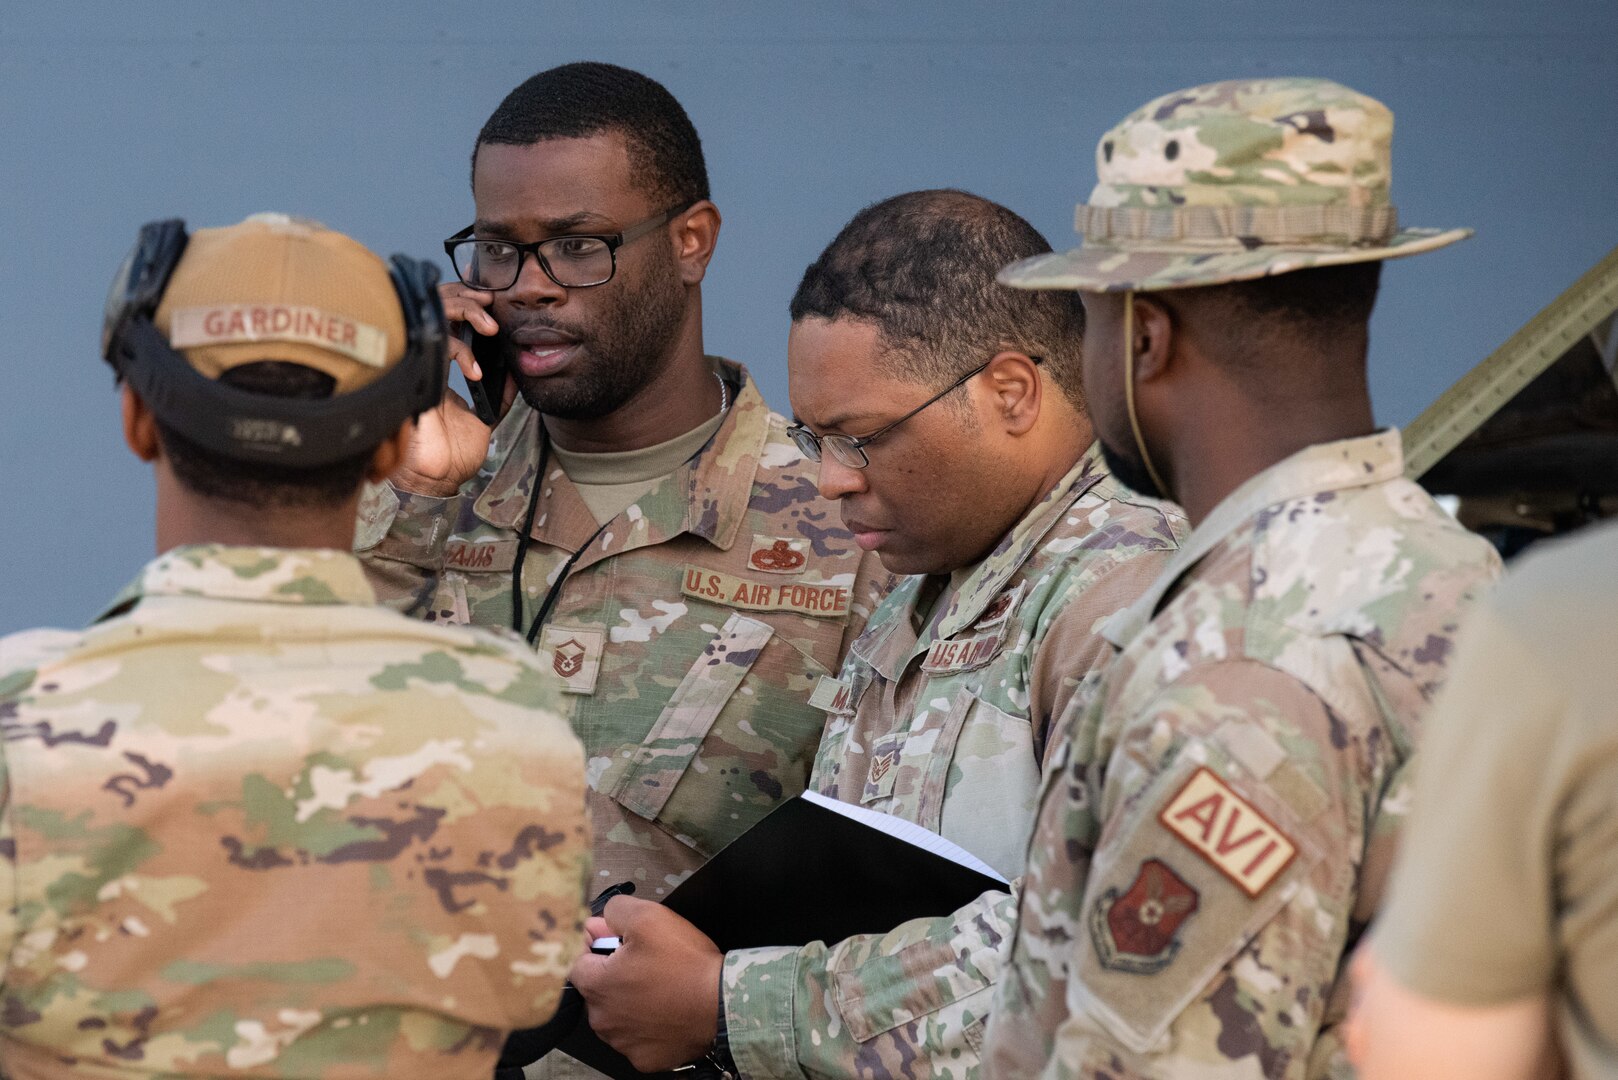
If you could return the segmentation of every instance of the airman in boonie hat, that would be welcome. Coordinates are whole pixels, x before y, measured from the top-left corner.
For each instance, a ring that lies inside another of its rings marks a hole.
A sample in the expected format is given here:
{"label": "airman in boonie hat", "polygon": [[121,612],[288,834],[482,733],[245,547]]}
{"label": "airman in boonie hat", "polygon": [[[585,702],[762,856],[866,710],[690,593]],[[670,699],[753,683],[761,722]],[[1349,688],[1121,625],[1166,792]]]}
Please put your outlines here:
{"label": "airman in boonie hat", "polygon": [[1079,213],[1082,248],[1014,263],[1000,280],[1026,288],[1078,290],[1086,313],[1081,362],[1088,415],[1113,477],[1181,504],[1194,528],[1144,595],[1103,621],[1100,632],[1117,650],[1082,709],[1055,722],[1045,754],[1049,774],[1029,844],[1018,919],[983,1041],[984,1075],[1326,1079],[1351,1075],[1342,1042],[1345,946],[1375,916],[1403,812],[1424,709],[1444,682],[1461,613],[1499,571],[1499,557],[1405,477],[1399,432],[1375,425],[1366,375],[1370,323],[1385,259],[1450,244],[1467,233],[1400,230],[1389,199],[1391,113],[1379,103],[1324,79],[1225,82],[1166,95],[1134,113],[1100,141],[1098,187]]}
{"label": "airman in boonie hat", "polygon": [[1392,113],[1384,104],[1332,81],[1313,77],[1223,81],[1166,94],[1135,111],[1101,137],[1096,153],[1098,182],[1087,202],[1078,205],[1074,224],[1084,241],[1080,248],[1021,261],[1003,270],[998,280],[1018,288],[1099,291],[1147,291],[1234,282],[1312,267],[1394,258],[1432,250],[1471,236],[1470,229],[1401,228],[1390,197]]}

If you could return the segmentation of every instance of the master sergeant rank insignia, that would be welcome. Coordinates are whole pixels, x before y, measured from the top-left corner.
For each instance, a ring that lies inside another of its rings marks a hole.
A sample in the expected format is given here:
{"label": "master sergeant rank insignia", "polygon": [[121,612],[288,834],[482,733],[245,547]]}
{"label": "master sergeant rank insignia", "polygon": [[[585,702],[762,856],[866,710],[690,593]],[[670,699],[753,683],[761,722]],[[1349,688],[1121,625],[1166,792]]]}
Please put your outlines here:
{"label": "master sergeant rank insignia", "polygon": [[582,694],[593,694],[600,669],[603,647],[603,636],[600,631],[553,626],[548,626],[544,630],[540,643],[541,656],[549,652],[551,670],[560,681],[563,692]]}

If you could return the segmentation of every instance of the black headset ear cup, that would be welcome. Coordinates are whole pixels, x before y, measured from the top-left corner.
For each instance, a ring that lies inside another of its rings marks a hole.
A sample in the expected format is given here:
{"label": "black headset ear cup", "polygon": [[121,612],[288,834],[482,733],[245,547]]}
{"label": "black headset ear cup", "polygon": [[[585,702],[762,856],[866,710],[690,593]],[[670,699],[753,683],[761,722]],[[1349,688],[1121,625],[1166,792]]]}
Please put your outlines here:
{"label": "black headset ear cup", "polygon": [[124,341],[124,331],[130,319],[136,316],[153,317],[187,245],[189,237],[183,220],[175,218],[149,222],[142,226],[134,244],[115,274],[105,305],[101,341],[103,358],[121,372],[127,345]]}
{"label": "black headset ear cup", "polygon": [[396,253],[390,260],[390,274],[403,311],[407,339],[406,352],[401,362],[413,376],[411,416],[435,407],[442,399],[448,375],[447,324],[437,286],[440,274],[436,265]]}

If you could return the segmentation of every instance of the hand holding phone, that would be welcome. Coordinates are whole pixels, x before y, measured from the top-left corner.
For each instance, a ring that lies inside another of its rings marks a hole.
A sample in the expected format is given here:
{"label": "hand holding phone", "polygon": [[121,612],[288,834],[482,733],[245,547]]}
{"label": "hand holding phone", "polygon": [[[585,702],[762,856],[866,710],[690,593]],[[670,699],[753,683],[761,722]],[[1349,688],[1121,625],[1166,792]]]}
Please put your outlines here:
{"label": "hand holding phone", "polygon": [[471,409],[458,393],[447,392],[439,406],[418,416],[403,459],[390,479],[400,490],[436,497],[447,497],[456,493],[477,471],[485,459],[491,439],[491,429],[498,421],[506,390],[506,372],[493,334],[499,329],[488,309],[493,294],[470,289],[460,282],[448,282],[439,286],[440,298],[454,335],[448,342],[450,356],[466,377],[476,407]]}
{"label": "hand holding phone", "polygon": [[[495,294],[473,289],[457,280],[440,285],[440,295],[446,316],[454,332],[455,341],[451,343],[451,356],[465,375],[474,413],[485,426],[492,427],[498,423],[505,397],[507,366],[495,336],[499,329],[490,309]],[[472,377],[473,361],[482,377]]]}
{"label": "hand holding phone", "polygon": [[481,421],[492,428],[500,421],[508,373],[507,365],[495,338],[480,334],[467,322],[462,322],[456,334],[469,346],[482,373],[482,379],[467,379],[467,386],[473,410]]}

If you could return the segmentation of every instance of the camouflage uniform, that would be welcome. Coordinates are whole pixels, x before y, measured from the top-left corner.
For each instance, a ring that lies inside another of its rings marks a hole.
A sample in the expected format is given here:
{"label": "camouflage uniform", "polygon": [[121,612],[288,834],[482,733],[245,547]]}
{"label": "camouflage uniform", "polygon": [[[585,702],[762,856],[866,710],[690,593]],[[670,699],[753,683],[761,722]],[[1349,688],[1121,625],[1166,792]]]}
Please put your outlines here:
{"label": "camouflage uniform", "polygon": [[535,708],[549,698],[527,649],[489,634],[426,626],[381,609],[352,556],[328,551],[197,546],[177,548],[151,563],[108,615],[84,632],[32,631],[0,640],[0,732],[5,740],[0,831],[3,946],[9,956],[0,993],[0,1063],[11,1078],[248,1076],[337,1078],[366,1076],[487,1078],[507,1029],[533,1025],[551,1013],[579,941],[587,855],[580,746],[557,716]]}
{"label": "camouflage uniform", "polygon": [[[1461,528],[1403,476],[1399,436],[1391,431],[1308,447],[1244,481],[1208,515],[1148,594],[1104,631],[1122,650],[1088,707],[1060,721],[1030,852],[1016,935],[984,1051],[989,1073],[1005,1076],[1276,1078],[1347,1074],[1334,1026],[1343,1013],[1337,972],[1347,944],[1374,912],[1405,796],[1404,777],[1421,712],[1442,678],[1459,609],[1499,572],[1493,548]],[[1466,238],[1470,231],[1401,228],[1390,199],[1392,113],[1379,102],[1328,80],[1295,78],[1214,83],[1163,95],[1104,134],[1096,150],[1098,184],[1076,215],[1082,246],[1007,266],[999,280],[1015,287],[1124,293],[1123,380],[1132,380],[1132,293],[1223,284],[1315,267],[1379,260],[1426,251]],[[1124,395],[1143,468],[1157,477],[1128,395]]]}
{"label": "camouflage uniform", "polygon": [[[889,595],[852,649],[838,680],[826,680],[814,697],[830,715],[810,784],[824,794],[902,817],[944,834],[1012,879],[1019,877],[1037,802],[1045,734],[1053,717],[1090,692],[1109,649],[1095,631],[1101,621],[1137,598],[1164,565],[1185,525],[1177,511],[1140,499],[1110,479],[1095,446],[959,585],[947,603],[933,603],[941,578],[908,577]],[[731,1052],[745,1076],[975,1076],[987,1004],[1003,960],[1015,912],[1015,896],[993,890],[950,917],[912,920],[889,933],[794,948],[744,950],[726,955],[724,993]]]}
{"label": "camouflage uniform", "polygon": [[[608,524],[600,527],[566,475],[554,466],[546,479],[523,569],[525,628],[572,553],[582,549],[536,643],[550,683],[562,693],[562,710],[586,746],[597,887],[633,879],[642,897],[657,900],[707,858],[805,785],[825,717],[806,702],[817,678],[833,671],[888,577],[873,556],[863,556],[816,487],[816,466],[805,461],[741,367],[726,363],[724,377],[739,391],[712,444]],[[455,497],[439,499],[385,489],[366,501],[359,541],[363,558],[382,595],[439,621],[511,626],[511,575],[537,469],[538,416],[520,399],[498,427],[482,471]]]}
{"label": "camouflage uniform", "polygon": [[1337,976],[1345,944],[1375,909],[1394,829],[1404,810],[1403,774],[1424,708],[1444,676],[1459,613],[1499,572],[1494,549],[1456,524],[1417,486],[1405,480],[1397,432],[1309,447],[1246,481],[1203,521],[1150,592],[1104,630],[1122,650],[1092,701],[1054,745],[1031,850],[1010,966],[995,1001],[986,1057],[994,1075],[1141,1079],[1171,1075],[1274,1078],[1348,1074],[1333,1025],[1343,1016]]}

